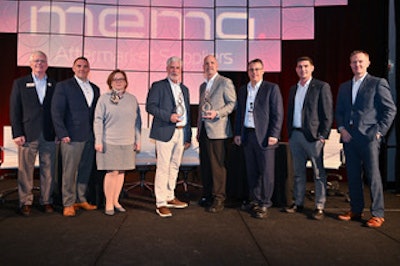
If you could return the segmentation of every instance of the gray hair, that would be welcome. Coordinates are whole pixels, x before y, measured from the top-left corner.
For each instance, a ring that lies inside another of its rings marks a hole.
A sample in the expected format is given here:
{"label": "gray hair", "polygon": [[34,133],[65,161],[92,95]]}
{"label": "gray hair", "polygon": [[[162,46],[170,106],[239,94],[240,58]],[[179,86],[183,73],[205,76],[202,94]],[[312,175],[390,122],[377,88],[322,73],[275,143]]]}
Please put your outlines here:
{"label": "gray hair", "polygon": [[37,55],[41,55],[45,57],[47,61],[47,55],[43,52],[39,50],[35,51],[33,51],[30,56],[29,58],[29,62],[30,62],[32,61],[34,56]]}
{"label": "gray hair", "polygon": [[173,57],[168,58],[167,63],[167,67],[173,62],[179,62],[182,68],[183,62],[184,61],[180,60],[182,59],[176,56],[171,56]]}

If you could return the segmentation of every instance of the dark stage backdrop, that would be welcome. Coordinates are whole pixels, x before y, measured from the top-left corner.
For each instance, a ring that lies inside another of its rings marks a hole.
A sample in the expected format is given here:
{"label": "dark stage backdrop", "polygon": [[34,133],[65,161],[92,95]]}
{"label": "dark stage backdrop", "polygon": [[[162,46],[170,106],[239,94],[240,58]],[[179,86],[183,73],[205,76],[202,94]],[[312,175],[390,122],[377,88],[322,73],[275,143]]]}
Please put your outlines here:
{"label": "dark stage backdrop", "polygon": [[[314,60],[315,66],[314,77],[330,83],[335,100],[339,84],[353,77],[349,65],[349,54],[356,49],[361,49],[369,52],[372,64],[369,69],[370,74],[387,78],[388,52],[388,0],[349,0],[347,6],[315,7],[315,40],[300,40],[282,41],[282,73],[265,73],[265,79],[279,84],[284,100],[285,110],[287,110],[288,89],[298,81],[295,71],[295,61],[297,57],[305,55],[311,56]],[[2,53],[0,64],[1,95],[0,102],[0,128],[4,125],[9,124],[9,98],[13,80],[30,72],[29,67],[16,67],[17,55],[17,34],[0,34],[0,46]],[[224,75],[232,79],[236,87],[239,88],[248,82],[247,73],[241,72],[220,72]],[[68,69],[54,68],[49,67],[48,74],[60,81],[72,76],[72,71]],[[399,9],[400,3],[396,2],[397,17],[396,19],[397,29],[400,29],[399,22]],[[282,135],[282,140],[287,141],[286,121],[285,119]],[[197,104],[193,102],[192,111],[197,110]],[[3,133],[0,129],[0,142],[2,144]],[[399,50],[396,65],[399,65]],[[194,112],[194,122],[197,116]],[[397,95],[399,95],[398,85],[397,90]],[[145,91],[149,88],[141,88]]]}

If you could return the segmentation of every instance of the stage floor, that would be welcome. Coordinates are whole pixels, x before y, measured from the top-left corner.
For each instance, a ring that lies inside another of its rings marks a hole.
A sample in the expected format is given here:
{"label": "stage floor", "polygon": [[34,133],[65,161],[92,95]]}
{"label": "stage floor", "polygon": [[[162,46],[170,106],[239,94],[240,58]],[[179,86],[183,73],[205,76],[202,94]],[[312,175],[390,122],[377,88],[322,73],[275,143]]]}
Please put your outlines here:
{"label": "stage floor", "polygon": [[[240,203],[233,200],[227,202],[227,208],[221,213],[212,215],[196,204],[201,194],[198,189],[190,188],[189,195],[184,194],[180,185],[177,189],[177,196],[190,202],[188,209],[172,210],[173,218],[160,218],[155,212],[154,200],[150,192],[139,187],[129,192],[129,197],[122,198],[121,202],[128,211],[111,217],[104,215],[102,210],[90,211],[79,211],[76,217],[68,218],[62,216],[60,206],[54,214],[44,214],[34,206],[31,217],[23,217],[16,212],[17,204],[17,194],[8,195],[4,204],[0,206],[0,265],[400,265],[400,197],[389,191],[385,191],[386,221],[382,228],[376,229],[365,228],[360,222],[343,222],[336,219],[337,214],[347,210],[349,205],[342,196],[329,196],[327,200],[325,220],[316,221],[309,218],[313,208],[313,200],[306,199],[306,209],[304,213],[289,214],[281,212],[281,208],[274,207],[269,210],[269,217],[263,220],[253,219],[247,212],[240,210]],[[15,179],[0,180],[0,190],[15,186]],[[340,189],[346,193],[346,183],[340,183]],[[368,190],[365,188],[365,197],[368,204]],[[371,215],[366,208],[366,219]],[[312,189],[312,182],[307,185]]]}

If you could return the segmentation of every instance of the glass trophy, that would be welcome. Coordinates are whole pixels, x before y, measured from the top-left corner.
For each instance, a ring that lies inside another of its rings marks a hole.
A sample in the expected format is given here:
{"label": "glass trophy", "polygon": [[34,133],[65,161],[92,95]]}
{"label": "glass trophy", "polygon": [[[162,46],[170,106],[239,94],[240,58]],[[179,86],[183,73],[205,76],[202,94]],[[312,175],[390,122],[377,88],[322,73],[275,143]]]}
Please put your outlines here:
{"label": "glass trophy", "polygon": [[185,110],[183,105],[182,102],[179,101],[177,106],[176,109],[176,115],[177,113],[180,117],[184,115],[184,110]]}
{"label": "glass trophy", "polygon": [[202,112],[203,117],[204,116],[207,116],[209,111],[213,110],[212,109],[212,106],[208,99],[205,99],[203,104],[201,108]]}
{"label": "glass trophy", "polygon": [[182,92],[179,96],[177,103],[176,109],[176,113],[177,115],[178,113],[179,117],[183,116],[185,112],[185,108],[183,104],[183,99],[182,99],[183,97]]}

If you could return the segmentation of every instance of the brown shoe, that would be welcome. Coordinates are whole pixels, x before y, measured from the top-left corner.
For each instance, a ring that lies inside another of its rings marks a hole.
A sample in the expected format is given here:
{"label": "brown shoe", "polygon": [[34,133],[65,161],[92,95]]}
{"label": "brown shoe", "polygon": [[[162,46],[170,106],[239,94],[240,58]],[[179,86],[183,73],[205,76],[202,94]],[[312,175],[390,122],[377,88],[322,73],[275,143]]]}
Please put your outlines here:
{"label": "brown shoe", "polygon": [[54,209],[52,205],[50,204],[46,204],[44,205],[43,206],[43,211],[46,213],[53,213],[54,211]]}
{"label": "brown shoe", "polygon": [[354,213],[351,211],[349,211],[343,214],[338,215],[338,219],[344,221],[357,220],[361,220],[362,216],[363,218],[363,213]]}
{"label": "brown shoe", "polygon": [[63,215],[63,216],[70,217],[72,217],[76,215],[75,209],[74,206],[66,206],[65,208],[64,206]]}
{"label": "brown shoe", "polygon": [[377,228],[382,226],[385,220],[383,219],[385,218],[379,217],[372,217],[366,222],[366,226],[372,228]]}
{"label": "brown shoe", "polygon": [[23,205],[20,210],[20,213],[24,216],[29,216],[31,213],[32,206],[30,205]]}
{"label": "brown shoe", "polygon": [[88,202],[83,202],[81,203],[76,203],[74,204],[74,208],[77,209],[81,208],[90,211],[88,210],[93,210],[97,209],[97,206],[89,204]]}
{"label": "brown shoe", "polygon": [[157,207],[156,209],[156,213],[161,217],[165,218],[166,217],[171,217],[172,215],[171,211],[165,206],[160,206],[162,207]]}
{"label": "brown shoe", "polygon": [[166,207],[171,208],[185,208],[189,205],[185,202],[183,202],[181,201],[176,198],[172,199],[174,200],[168,201],[167,200],[167,204]]}

